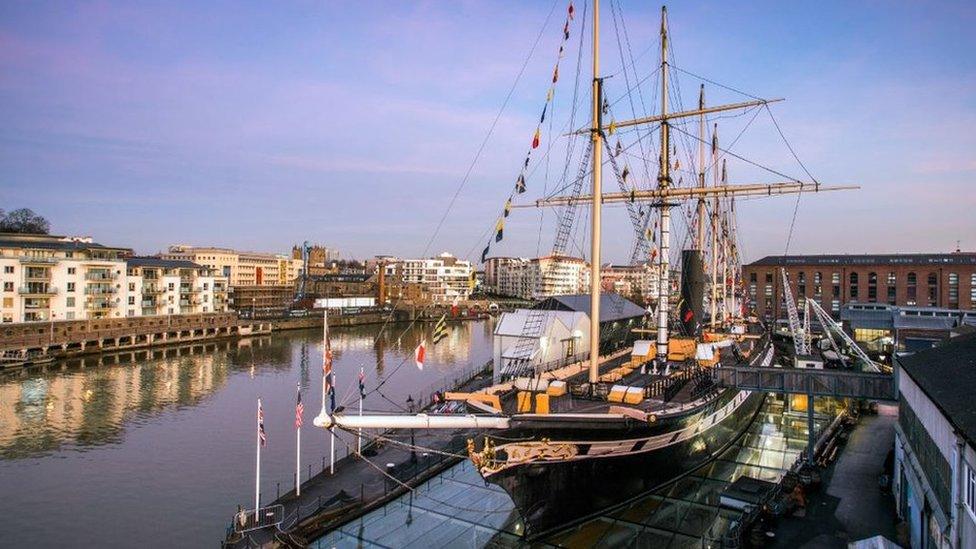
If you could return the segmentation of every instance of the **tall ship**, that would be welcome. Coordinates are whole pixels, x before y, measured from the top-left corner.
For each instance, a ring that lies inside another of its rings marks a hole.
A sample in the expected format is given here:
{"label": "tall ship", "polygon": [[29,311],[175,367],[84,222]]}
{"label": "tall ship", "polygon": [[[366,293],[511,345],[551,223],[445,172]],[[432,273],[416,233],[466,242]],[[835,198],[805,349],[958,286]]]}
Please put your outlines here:
{"label": "tall ship", "polygon": [[[635,73],[624,95],[611,102],[603,89],[608,76],[600,72],[600,1],[595,0],[578,11],[569,3],[558,57],[563,59],[573,23],[580,25],[579,68],[588,6],[592,53],[588,127],[572,127],[577,97],[573,94],[569,131],[560,137],[585,144],[566,155],[567,164],[579,162],[560,189],[568,194],[551,194],[533,202],[521,201],[532,151],[538,148],[554,89],[550,86],[531,148],[497,223],[494,238],[481,254],[484,262],[491,246],[501,241],[505,220],[518,208],[557,208],[555,257],[566,252],[578,205],[587,213],[590,274],[588,300],[588,356],[554,365],[537,360],[554,310],[549,299],[534,308],[510,313],[519,335],[496,359],[494,384],[477,392],[452,396],[468,406],[463,410],[439,408],[418,414],[358,414],[326,409],[325,403],[314,425],[356,433],[364,429],[455,429],[469,433],[468,456],[486,482],[502,487],[513,499],[530,538],[581,520],[672,482],[720,455],[744,433],[762,406],[765,394],[715,386],[709,369],[736,366],[772,366],[775,351],[767,324],[748,314],[748,296],[741,281],[734,200],[846,189],[798,179],[767,183],[729,184],[725,158],[739,156],[719,146],[716,130],[708,124],[728,115],[769,111],[770,100],[751,96],[742,102],[706,106],[703,82],[696,107],[685,109],[672,99],[677,89],[671,79],[677,70],[671,53],[667,11],[662,7],[656,71],[657,112],[619,121],[612,116],[613,104],[647,83],[636,81],[636,60],[633,55],[614,76]],[[620,205],[627,211],[633,234],[612,234],[611,240],[635,238],[631,262],[654,270],[658,283],[641,323],[625,326],[627,346],[605,345],[607,327],[600,315],[611,317],[624,300],[606,289],[602,278],[603,212],[605,205]],[[672,213],[678,213],[688,226],[684,245],[672,245]],[[603,169],[609,167],[618,190],[603,191]],[[645,171],[645,182],[630,173],[628,158]],[[558,60],[551,84],[558,81]]]}

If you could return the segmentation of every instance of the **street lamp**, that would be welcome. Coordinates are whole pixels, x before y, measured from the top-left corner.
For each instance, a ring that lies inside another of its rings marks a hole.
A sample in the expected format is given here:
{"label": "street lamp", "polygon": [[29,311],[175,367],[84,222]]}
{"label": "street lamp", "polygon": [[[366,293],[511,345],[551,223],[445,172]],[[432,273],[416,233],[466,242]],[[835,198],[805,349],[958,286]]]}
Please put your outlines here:
{"label": "street lamp", "polygon": [[[415,446],[415,440],[414,429],[410,429],[411,445],[411,457],[410,459],[411,463],[416,464],[417,462],[417,458]],[[412,399],[412,395],[408,395],[407,404],[409,413],[413,415],[414,409],[414,400]]]}

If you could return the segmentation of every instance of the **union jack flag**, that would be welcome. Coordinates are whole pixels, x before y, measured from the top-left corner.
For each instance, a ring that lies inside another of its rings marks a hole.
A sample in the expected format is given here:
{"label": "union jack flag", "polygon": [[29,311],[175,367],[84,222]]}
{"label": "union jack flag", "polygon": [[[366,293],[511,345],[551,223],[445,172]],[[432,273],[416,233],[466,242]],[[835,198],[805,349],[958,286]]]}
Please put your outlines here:
{"label": "union jack flag", "polygon": [[366,394],[365,387],[365,376],[363,367],[362,366],[359,375],[359,389],[361,398],[365,398]]}
{"label": "union jack flag", "polygon": [[257,414],[258,428],[258,434],[260,441],[261,447],[266,446],[266,436],[264,424],[264,417],[262,404],[260,399],[258,399],[258,410]]}
{"label": "union jack flag", "polygon": [[303,420],[302,418],[304,410],[302,399],[301,395],[300,386],[299,386],[297,394],[296,414],[295,421],[295,425],[296,429],[301,428],[303,424]]}

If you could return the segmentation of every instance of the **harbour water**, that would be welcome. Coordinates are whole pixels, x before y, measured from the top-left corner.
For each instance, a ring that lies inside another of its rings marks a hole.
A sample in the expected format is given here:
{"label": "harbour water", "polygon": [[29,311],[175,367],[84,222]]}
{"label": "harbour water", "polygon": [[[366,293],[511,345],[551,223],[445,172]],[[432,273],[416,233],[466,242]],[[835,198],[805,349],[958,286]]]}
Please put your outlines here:
{"label": "harbour water", "polygon": [[[328,437],[310,425],[321,404],[321,330],[303,330],[220,344],[215,348],[171,349],[164,355],[93,358],[49,365],[43,370],[8,372],[0,376],[0,511],[5,527],[0,546],[213,547],[221,540],[238,503],[252,506],[254,490],[256,399],[263,398],[268,444],[262,452],[262,502],[268,502],[292,488],[294,479],[296,384],[301,384],[306,411],[302,453],[303,475],[319,472],[329,452]],[[492,320],[458,323],[448,338],[429,350],[424,371],[417,370],[412,357],[422,331],[402,325],[388,326],[379,339],[380,325],[333,329],[332,336],[339,400],[356,406],[358,368],[365,367],[368,390],[385,376],[393,376],[380,393],[371,393],[364,406],[371,410],[390,410],[405,406],[406,399],[438,388],[455,373],[490,360]]]}

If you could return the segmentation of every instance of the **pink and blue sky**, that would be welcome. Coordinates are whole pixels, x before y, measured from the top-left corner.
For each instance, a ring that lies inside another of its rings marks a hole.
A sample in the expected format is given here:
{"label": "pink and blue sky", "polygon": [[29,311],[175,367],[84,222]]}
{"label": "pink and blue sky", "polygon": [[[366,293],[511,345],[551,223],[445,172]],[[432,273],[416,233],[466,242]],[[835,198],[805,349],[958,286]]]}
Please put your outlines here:
{"label": "pink and blue sky", "polygon": [[[0,208],[29,207],[49,218],[55,233],[92,235],[98,241],[151,254],[173,243],[209,244],[280,252],[305,239],[340,248],[346,257],[421,254],[553,5],[546,0],[501,2],[3,2],[0,6]],[[822,183],[860,184],[863,190],[802,198],[791,253],[935,251],[976,248],[976,32],[976,5],[971,2],[682,2],[669,7],[677,65],[758,96],[788,98],[774,107],[775,117],[805,164]],[[476,258],[518,172],[550,77],[566,2],[561,0],[485,152],[428,253],[448,251]],[[742,202],[738,209],[746,260],[783,252],[794,206],[792,198]],[[764,114],[732,150],[788,174],[803,175]],[[547,212],[540,245],[538,211],[519,210],[513,216],[497,254],[530,256],[552,244]],[[637,56],[655,44],[659,5],[622,0],[632,50]],[[623,210],[608,210],[606,257],[626,260],[629,235]],[[554,117],[564,123],[573,82],[578,29],[574,29],[557,94]],[[608,1],[604,1],[604,73],[619,73],[621,65]],[[531,197],[552,186],[561,165],[555,154],[547,171],[541,168],[529,182]],[[731,182],[774,181],[778,178],[732,161]],[[745,117],[719,121],[727,142],[744,125]],[[698,81],[681,79],[685,106],[693,104]],[[648,75],[654,68],[654,52],[638,57],[638,75]],[[619,99],[625,87],[620,74],[607,83],[610,99]],[[709,101],[740,100],[740,96],[709,87]]]}

